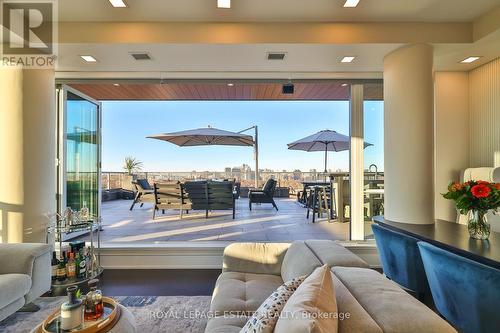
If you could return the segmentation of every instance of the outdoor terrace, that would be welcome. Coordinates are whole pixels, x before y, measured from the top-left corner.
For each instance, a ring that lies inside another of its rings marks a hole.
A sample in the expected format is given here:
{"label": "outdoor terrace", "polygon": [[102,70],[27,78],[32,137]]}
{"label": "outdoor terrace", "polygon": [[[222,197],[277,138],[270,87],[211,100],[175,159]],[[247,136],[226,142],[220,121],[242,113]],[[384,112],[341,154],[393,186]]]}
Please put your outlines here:
{"label": "outdoor terrace", "polygon": [[102,213],[103,229],[101,233],[101,242],[106,243],[160,243],[172,241],[286,241],[305,239],[318,239],[345,240],[349,238],[349,223],[328,223],[325,217],[313,224],[310,218],[306,220],[306,210],[296,200],[287,198],[277,198],[278,212],[273,209],[270,204],[254,205],[251,212],[248,208],[248,199],[236,199],[236,217],[233,221],[231,211],[212,211],[206,220],[204,211],[192,211],[181,220],[177,210],[167,210],[163,216],[160,212],[154,221],[152,217],[152,204],[145,203],[142,209],[139,204],[130,212],[131,200],[116,200],[102,203]]}
{"label": "outdoor terrace", "polygon": [[[129,210],[133,200],[115,199],[126,194],[131,198],[132,192],[124,190],[130,181],[125,173],[102,173],[103,199],[101,211],[103,228],[101,232],[102,243],[127,244],[159,244],[172,241],[191,241],[195,242],[212,241],[288,241],[306,239],[346,240],[350,238],[350,225],[348,217],[344,223],[333,220],[328,223],[325,212],[322,218],[316,219],[316,223],[312,223],[312,217],[306,218],[307,209],[296,200],[297,191],[302,190],[302,181],[321,180],[317,173],[272,172],[264,176],[277,179],[279,188],[287,191],[282,191],[283,197],[274,196],[280,211],[275,210],[270,204],[254,205],[251,212],[248,207],[248,200],[244,194],[236,202],[236,217],[232,220],[232,211],[212,211],[207,219],[204,211],[191,211],[180,220],[178,210],[166,210],[164,214],[157,212],[156,218],[152,220],[153,210],[153,203],[136,204],[133,210]],[[222,173],[211,174],[190,172],[169,173],[156,173],[138,174],[137,177],[148,179],[150,183],[177,180],[196,179],[204,177],[220,178],[234,176]],[[366,184],[383,186],[383,173],[366,172],[365,177]],[[365,216],[365,232],[368,237],[372,234],[370,216]],[[251,187],[254,181],[242,179],[238,179],[244,187]],[[339,173],[343,183],[348,181],[348,173]],[[335,178],[334,189],[339,187],[339,178]],[[85,239],[89,236],[83,236],[79,239]]]}

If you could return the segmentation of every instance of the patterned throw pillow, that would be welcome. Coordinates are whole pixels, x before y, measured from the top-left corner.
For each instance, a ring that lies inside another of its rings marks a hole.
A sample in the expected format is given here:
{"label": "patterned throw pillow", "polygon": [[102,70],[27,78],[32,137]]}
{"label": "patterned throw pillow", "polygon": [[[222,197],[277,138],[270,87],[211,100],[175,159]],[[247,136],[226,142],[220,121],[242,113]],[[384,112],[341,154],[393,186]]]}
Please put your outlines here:
{"label": "patterned throw pillow", "polygon": [[266,299],[255,312],[240,331],[240,333],[272,333],[281,312],[288,300],[306,278],[306,276],[295,278],[283,284]]}

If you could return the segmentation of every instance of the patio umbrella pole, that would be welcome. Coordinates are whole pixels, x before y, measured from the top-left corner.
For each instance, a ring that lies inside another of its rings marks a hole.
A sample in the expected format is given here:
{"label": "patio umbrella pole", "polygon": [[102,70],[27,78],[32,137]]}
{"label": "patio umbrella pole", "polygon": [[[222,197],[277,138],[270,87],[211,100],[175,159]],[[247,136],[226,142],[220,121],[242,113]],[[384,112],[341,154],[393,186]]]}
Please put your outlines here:
{"label": "patio umbrella pole", "polygon": [[327,155],[328,149],[327,151],[327,146],[326,144],[325,153],[325,170],[324,168],[325,175],[327,172]]}
{"label": "patio umbrella pole", "polygon": [[258,140],[258,128],[259,127],[255,126],[254,149],[255,157],[255,187],[258,188],[259,188],[259,167]]}

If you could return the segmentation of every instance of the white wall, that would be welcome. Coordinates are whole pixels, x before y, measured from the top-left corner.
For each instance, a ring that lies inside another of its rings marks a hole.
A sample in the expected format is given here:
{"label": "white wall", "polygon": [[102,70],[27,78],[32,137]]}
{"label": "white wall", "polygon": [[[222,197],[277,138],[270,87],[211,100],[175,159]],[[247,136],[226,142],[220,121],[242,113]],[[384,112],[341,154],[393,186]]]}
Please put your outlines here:
{"label": "white wall", "polygon": [[[470,96],[469,100],[470,116],[470,163],[471,167],[500,167],[500,58],[496,59],[469,72],[469,86]],[[496,215],[489,214],[488,219],[492,226],[492,230],[500,233],[500,215]]]}
{"label": "white wall", "polygon": [[[455,221],[457,215],[453,202],[442,198],[441,193],[445,192],[449,181],[459,179],[459,171],[469,167],[500,167],[500,58],[466,73],[458,72],[436,72],[434,81],[435,105],[435,208],[436,218]],[[500,216],[491,216],[490,221],[495,231],[500,231]]]}
{"label": "white wall", "polygon": [[470,159],[471,167],[487,167],[500,166],[500,58],[497,59],[473,70],[469,73],[470,107]]}
{"label": "white wall", "polygon": [[56,167],[55,162],[56,138],[55,125],[56,121],[55,98],[55,76],[53,70],[28,69],[0,66],[0,159],[1,163],[0,176],[0,242],[45,242],[45,231],[48,221],[44,214],[55,212],[56,204]]}
{"label": "white wall", "polygon": [[434,84],[435,134],[435,167],[434,171],[435,183],[435,215],[436,219],[442,219],[450,221],[455,221],[457,213],[453,202],[449,200],[444,199],[441,194],[447,191],[447,187],[450,181],[458,181],[460,171],[469,167],[469,84],[468,73],[464,72],[436,72],[434,76]]}

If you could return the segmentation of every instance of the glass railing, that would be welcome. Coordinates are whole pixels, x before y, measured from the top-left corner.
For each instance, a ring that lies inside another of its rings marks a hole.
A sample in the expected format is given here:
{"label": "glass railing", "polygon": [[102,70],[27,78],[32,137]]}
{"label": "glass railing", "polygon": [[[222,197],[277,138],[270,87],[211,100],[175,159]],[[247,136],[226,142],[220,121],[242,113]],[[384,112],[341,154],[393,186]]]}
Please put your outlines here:
{"label": "glass railing", "polygon": [[[140,172],[129,175],[124,172],[102,172],[102,190],[121,189],[132,189],[132,180],[137,179],[147,179],[150,184],[156,183],[176,181],[187,181],[213,179],[233,179],[241,183],[241,187],[248,187],[253,188],[255,185],[255,174],[252,172],[245,173],[237,172],[223,172],[209,171],[199,172],[195,171],[189,172],[170,172]],[[259,187],[269,178],[276,179],[278,188],[288,188],[292,194],[303,189],[303,182],[310,182],[323,181],[331,175],[334,183],[342,179],[345,181],[349,180],[349,172],[337,172],[326,175],[319,172],[307,172],[295,171],[291,172],[281,171],[260,171]],[[367,172],[365,174],[365,187],[370,188],[376,183],[376,187],[383,186],[383,182],[384,176],[383,172]]]}

